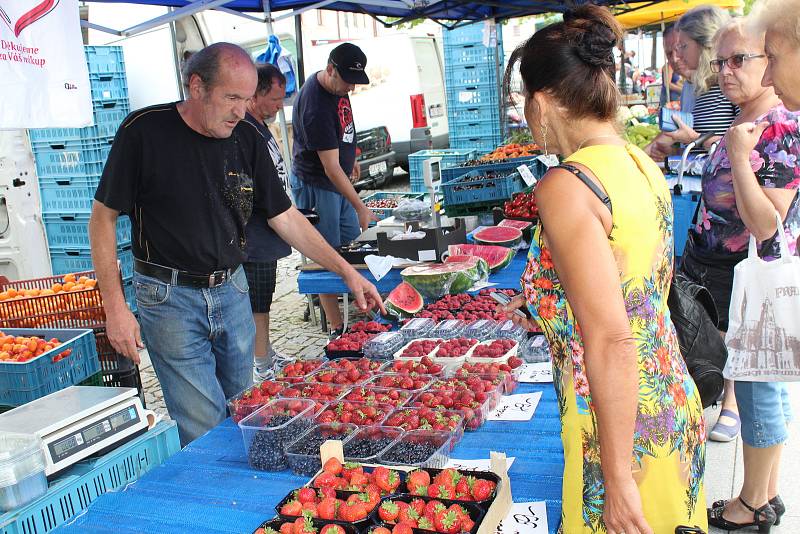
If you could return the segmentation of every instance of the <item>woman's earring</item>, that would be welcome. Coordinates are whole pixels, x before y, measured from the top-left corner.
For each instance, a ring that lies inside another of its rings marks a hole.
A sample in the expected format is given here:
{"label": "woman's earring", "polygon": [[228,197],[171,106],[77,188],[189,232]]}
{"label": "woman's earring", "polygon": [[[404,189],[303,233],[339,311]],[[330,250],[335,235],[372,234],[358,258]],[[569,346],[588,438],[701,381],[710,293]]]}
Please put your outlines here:
{"label": "woman's earring", "polygon": [[544,155],[549,155],[548,149],[547,146],[547,136],[548,126],[545,124],[543,124],[540,126],[543,139],[544,148]]}

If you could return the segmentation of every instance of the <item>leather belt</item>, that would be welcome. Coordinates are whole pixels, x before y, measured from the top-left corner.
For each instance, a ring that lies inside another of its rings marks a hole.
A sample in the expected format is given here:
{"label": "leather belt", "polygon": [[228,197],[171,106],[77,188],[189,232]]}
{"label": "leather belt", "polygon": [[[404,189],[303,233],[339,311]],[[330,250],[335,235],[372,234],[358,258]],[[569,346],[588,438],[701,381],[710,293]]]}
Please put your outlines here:
{"label": "leather belt", "polygon": [[155,278],[167,284],[199,288],[211,288],[219,286],[227,282],[238,268],[215,271],[209,274],[195,274],[135,259],[134,264],[135,271],[143,275]]}

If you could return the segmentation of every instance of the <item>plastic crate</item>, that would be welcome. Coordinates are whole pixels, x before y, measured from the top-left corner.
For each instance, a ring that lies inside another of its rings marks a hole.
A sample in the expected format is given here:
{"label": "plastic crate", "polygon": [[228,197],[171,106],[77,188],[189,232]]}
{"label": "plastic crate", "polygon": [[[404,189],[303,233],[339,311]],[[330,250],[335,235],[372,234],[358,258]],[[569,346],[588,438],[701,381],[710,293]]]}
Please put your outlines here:
{"label": "plastic crate", "polygon": [[[445,47],[461,45],[483,43],[484,35],[485,22],[480,22],[462,26],[451,30],[443,29],[442,33],[443,37],[443,42]],[[495,24],[498,43],[502,43],[502,25]]]}
{"label": "plastic crate", "polygon": [[445,71],[445,83],[446,87],[457,86],[472,85],[486,83],[491,83],[496,85],[500,74],[495,65],[456,65],[447,67]]}
{"label": "plastic crate", "polygon": [[105,325],[93,329],[98,357],[100,364],[101,372],[105,374],[128,372],[136,367],[133,361],[116,352],[107,338]]}
{"label": "plastic crate", "polygon": [[125,66],[123,50],[121,46],[84,46],[84,50],[87,62],[88,70],[90,75],[96,74],[125,73]]}
{"label": "plastic crate", "polygon": [[[455,166],[449,167],[441,172],[442,183],[447,183],[469,172],[477,171],[482,172],[492,171],[499,172],[506,172],[516,170],[520,164],[528,164],[529,166],[536,161],[536,156],[510,159],[501,163],[497,162],[488,162],[480,165],[462,166]],[[546,170],[543,166],[536,164],[538,167],[534,173],[537,178]]]}
{"label": "plastic crate", "polygon": [[500,106],[492,104],[481,104],[483,105],[465,106],[460,106],[448,107],[448,122],[463,122],[468,123],[485,120],[496,120],[499,124],[500,120]]}
{"label": "plastic crate", "polygon": [[[420,199],[424,196],[418,193],[398,192],[376,192],[362,199],[365,204],[371,200],[398,199]],[[394,208],[370,208],[373,213],[381,219],[384,219],[390,217]]]}
{"label": "plastic crate", "polygon": [[65,178],[76,178],[101,175],[114,138],[107,138],[91,141],[66,141],[62,142],[52,141],[48,144],[38,144],[33,146],[34,155],[38,176],[52,179]]}
{"label": "plastic crate", "polygon": [[502,144],[501,126],[499,120],[491,118],[475,121],[449,121],[449,131],[452,147],[452,141],[453,137],[478,137],[495,139],[499,137]]}
{"label": "plastic crate", "polygon": [[674,255],[677,257],[682,256],[688,237],[689,230],[692,227],[694,216],[697,210],[697,206],[700,200],[700,195],[695,193],[690,193],[679,195],[672,194],[673,215]]}
{"label": "plastic crate", "polygon": [[[91,270],[93,266],[90,250],[71,248],[62,250],[50,251],[52,270],[55,275],[83,271]],[[121,264],[121,270],[123,279],[129,278],[133,276],[133,255],[130,246],[125,247],[118,247],[118,258]]]}
{"label": "plastic crate", "polygon": [[475,65],[485,63],[496,63],[503,66],[503,55],[502,43],[498,42],[498,47],[487,47],[482,42],[449,46],[444,47],[444,60],[445,66],[463,65],[468,64]]}
{"label": "plastic crate", "polygon": [[450,136],[450,145],[455,148],[472,148],[479,152],[489,152],[504,142],[502,136],[497,135],[497,136],[486,137],[466,136]]}
{"label": "plastic crate", "polygon": [[127,100],[129,96],[126,77],[124,73],[104,73],[100,74],[90,74],[90,83],[93,102],[97,101],[118,100]]}
{"label": "plastic crate", "polygon": [[[50,250],[72,249],[79,248],[89,250],[90,246],[88,231],[89,214],[70,214],[53,215],[46,212],[43,216]],[[131,222],[127,215],[118,217],[116,225],[116,234],[117,246],[124,247],[131,244]]]}
{"label": "plastic crate", "polygon": [[480,84],[452,86],[447,86],[446,91],[447,97],[448,109],[463,107],[469,108],[482,105],[499,107],[500,103],[500,89],[497,83],[482,83]]}
{"label": "plastic crate", "polygon": [[413,153],[408,156],[411,187],[411,192],[425,192],[423,172],[424,160],[435,157],[441,158],[441,169],[472,159],[476,158],[476,151],[473,149],[443,149],[441,150],[424,150]]}
{"label": "plastic crate", "polygon": [[[491,176],[472,181],[467,180],[486,175],[487,171],[471,171],[460,176],[454,180],[442,184],[441,189],[444,194],[444,205],[453,205],[483,203],[499,203],[508,199],[516,192],[521,191],[527,186],[518,171],[509,169],[504,171],[488,171]],[[536,161],[527,165],[536,176],[539,168]]]}
{"label": "plastic crate", "polygon": [[71,185],[63,185],[41,184],[40,191],[43,219],[47,225],[48,218],[52,221],[63,214],[72,214],[66,216],[75,218],[84,215],[88,217],[91,213],[96,188],[87,184]]}
{"label": "plastic crate", "polygon": [[[6,335],[29,337],[36,336],[48,340],[55,337],[63,344],[27,362],[0,362],[0,404],[17,406],[78,383],[98,372],[100,368],[93,332],[89,330],[9,329],[2,329]],[[66,350],[72,350],[68,356],[58,361],[52,360]]]}
{"label": "plastic crate", "polygon": [[[61,293],[53,295],[40,296],[17,300],[0,301],[0,328],[87,328],[105,323],[105,316],[102,298],[99,290],[95,288],[72,293]],[[42,278],[0,283],[0,291],[7,292],[10,288],[17,291],[31,289],[50,289],[54,284],[64,282],[61,275]],[[95,279],[95,274],[92,270],[82,272],[75,272],[76,278],[83,276]]]}
{"label": "plastic crate", "polygon": [[162,421],[149,431],[101,457],[80,462],[68,470],[65,474],[51,482],[47,494],[24,507],[0,516],[0,534],[46,534],[83,512],[100,496],[108,492],[120,491],[149,471],[160,465],[168,458],[181,449],[176,424],[170,421]]}
{"label": "plastic crate", "polygon": [[62,143],[70,141],[89,141],[114,137],[119,126],[131,110],[126,102],[125,104],[94,110],[94,119],[95,125],[82,128],[54,128],[32,129],[28,130],[32,146],[54,143]]}

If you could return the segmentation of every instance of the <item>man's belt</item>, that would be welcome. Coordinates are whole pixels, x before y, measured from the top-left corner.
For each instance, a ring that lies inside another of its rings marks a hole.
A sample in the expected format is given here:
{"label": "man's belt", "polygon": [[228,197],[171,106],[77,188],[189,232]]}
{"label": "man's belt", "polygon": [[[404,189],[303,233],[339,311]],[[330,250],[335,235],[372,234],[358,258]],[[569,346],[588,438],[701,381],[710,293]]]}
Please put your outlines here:
{"label": "man's belt", "polygon": [[209,274],[197,274],[179,270],[135,259],[134,264],[135,271],[143,275],[157,279],[167,284],[199,288],[211,288],[219,286],[228,281],[236,270],[236,269],[219,270]]}

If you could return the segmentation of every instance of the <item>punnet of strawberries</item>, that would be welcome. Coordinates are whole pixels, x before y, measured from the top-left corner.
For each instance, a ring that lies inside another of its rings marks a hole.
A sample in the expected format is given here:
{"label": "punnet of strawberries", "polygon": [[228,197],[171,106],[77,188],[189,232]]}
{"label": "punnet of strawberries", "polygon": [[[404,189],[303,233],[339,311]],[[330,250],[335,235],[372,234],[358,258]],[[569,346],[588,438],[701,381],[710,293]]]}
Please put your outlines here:
{"label": "punnet of strawberries", "polygon": [[253,534],[349,534],[342,524],[328,523],[323,520],[315,519],[307,514],[292,521],[283,521],[279,519],[275,519],[270,521],[264,526],[257,528]]}
{"label": "punnet of strawberries", "polygon": [[471,376],[463,380],[455,378],[437,380],[426,390],[417,395],[407,406],[423,406],[435,409],[456,410],[464,416],[465,425],[467,430],[475,430],[481,426],[484,421],[484,412],[493,409],[504,388],[503,378],[499,379],[497,384],[493,379]]}
{"label": "punnet of strawberries", "polygon": [[289,398],[296,397],[308,398],[323,401],[329,401],[337,399],[352,387],[348,384],[337,384],[317,382],[304,382],[288,385],[280,394],[281,397]]}
{"label": "punnet of strawberries", "polygon": [[395,493],[401,482],[400,472],[384,467],[377,467],[365,470],[363,465],[356,463],[341,463],[337,458],[330,458],[324,464],[321,473],[317,475],[311,483],[311,486],[325,492],[340,490],[374,494],[379,497]]}
{"label": "punnet of strawberries", "polygon": [[328,361],[325,359],[318,358],[316,359],[298,359],[282,367],[275,375],[275,379],[291,382],[304,382],[306,376],[323,366]]}
{"label": "punnet of strawberries", "polygon": [[422,406],[414,408],[401,408],[391,413],[384,423],[386,426],[403,428],[405,430],[415,430],[419,429],[428,430],[441,430],[455,432],[462,432],[464,424],[464,419],[462,415],[456,411],[438,410]]}
{"label": "punnet of strawberries", "polygon": [[378,333],[385,332],[391,330],[391,324],[385,324],[375,321],[359,321],[354,323],[348,327],[348,332],[357,332]]}
{"label": "punnet of strawberries", "polygon": [[496,483],[492,480],[464,473],[452,468],[445,468],[433,476],[428,470],[420,469],[408,473],[404,484],[405,488],[399,488],[413,495],[419,495],[442,499],[466,501],[474,501],[483,502],[495,497]]}
{"label": "punnet of strawberries", "polygon": [[290,386],[290,383],[282,381],[266,380],[248,389],[234,397],[228,400],[228,405],[233,421],[237,423],[257,409],[275,398]]}
{"label": "punnet of strawberries", "polygon": [[517,341],[510,339],[498,339],[478,345],[472,352],[471,357],[490,358],[494,358],[499,359],[506,355],[508,352],[518,345]]}
{"label": "punnet of strawberries", "polygon": [[505,217],[512,219],[533,220],[538,218],[538,211],[534,191],[524,192],[514,194],[511,200],[504,202],[503,211]]}
{"label": "punnet of strawberries", "polygon": [[337,402],[329,404],[317,417],[317,421],[323,423],[330,423],[335,422],[355,424],[359,426],[368,426],[377,424],[384,420],[394,408],[390,405],[365,402],[358,402],[346,400],[342,400]]}
{"label": "punnet of strawberries", "polygon": [[435,358],[456,358],[465,356],[470,349],[478,343],[478,339],[458,338],[443,341],[439,346],[435,354]]}
{"label": "punnet of strawberries", "polygon": [[360,402],[365,402],[373,404],[383,404],[390,405],[396,408],[401,406],[411,399],[412,395],[409,391],[395,388],[386,388],[362,386],[353,388],[344,396],[344,400]]}
{"label": "punnet of strawberries", "polygon": [[425,307],[421,312],[417,313],[415,317],[426,318],[431,318],[438,321],[457,319],[468,321],[472,321],[481,319],[504,320],[504,315],[496,311],[498,303],[489,295],[493,292],[498,291],[512,297],[516,293],[512,290],[483,289],[475,296],[467,294],[447,295]]}
{"label": "punnet of strawberries", "polygon": [[347,352],[361,352],[364,343],[375,336],[375,334],[362,331],[356,331],[354,332],[348,332],[343,334],[339,337],[331,341],[326,345],[325,349],[327,353]]}
{"label": "punnet of strawberries", "polygon": [[420,361],[410,360],[394,360],[391,365],[387,370],[394,373],[410,375],[420,374],[437,376],[442,374],[444,367],[436,363],[428,356],[424,356]]}
{"label": "punnet of strawberries", "polygon": [[386,388],[397,388],[412,391],[420,391],[426,388],[435,378],[427,375],[416,375],[389,373],[384,372],[370,379],[365,385]]}
{"label": "punnet of strawberries", "polygon": [[346,370],[342,369],[328,368],[321,369],[309,377],[309,381],[314,382],[357,385],[366,381],[376,374],[375,371],[371,371],[353,366]]}
{"label": "punnet of strawberries", "polygon": [[440,339],[419,339],[411,342],[403,349],[399,357],[402,358],[420,358],[424,356],[430,356],[437,347],[444,341]]}
{"label": "punnet of strawberries", "polygon": [[[378,510],[378,519],[387,525],[392,525],[392,533],[403,534],[406,528],[432,531],[442,534],[455,534],[473,532],[476,528],[475,520],[480,519],[480,510],[466,503],[462,504],[456,503],[448,505],[435,497],[410,496],[406,497],[400,497],[383,500]],[[381,534],[377,529],[373,529],[370,533]]]}

